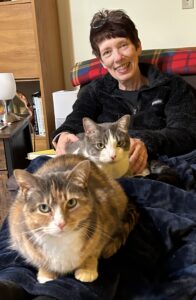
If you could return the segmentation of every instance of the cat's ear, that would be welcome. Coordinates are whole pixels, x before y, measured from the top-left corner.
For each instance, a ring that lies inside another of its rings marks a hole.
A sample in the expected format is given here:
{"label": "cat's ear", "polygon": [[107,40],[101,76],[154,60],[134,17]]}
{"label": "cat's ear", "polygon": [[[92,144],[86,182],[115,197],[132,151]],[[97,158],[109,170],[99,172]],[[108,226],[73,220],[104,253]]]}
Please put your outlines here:
{"label": "cat's ear", "polygon": [[86,135],[90,135],[96,132],[98,127],[98,125],[92,120],[90,118],[84,117],[83,120],[83,127]]}
{"label": "cat's ear", "polygon": [[14,175],[17,182],[19,186],[22,191],[26,191],[33,187],[33,186],[37,186],[37,182],[35,176],[34,176],[30,173],[25,170],[19,169],[15,169],[14,171]]}
{"label": "cat's ear", "polygon": [[75,183],[80,186],[85,188],[87,185],[90,173],[91,165],[89,160],[85,160],[80,162],[73,168],[69,175],[69,179],[70,181]]}
{"label": "cat's ear", "polygon": [[130,114],[129,116],[128,114],[123,116],[117,121],[117,125],[120,130],[124,132],[127,132],[130,124],[131,119]]}

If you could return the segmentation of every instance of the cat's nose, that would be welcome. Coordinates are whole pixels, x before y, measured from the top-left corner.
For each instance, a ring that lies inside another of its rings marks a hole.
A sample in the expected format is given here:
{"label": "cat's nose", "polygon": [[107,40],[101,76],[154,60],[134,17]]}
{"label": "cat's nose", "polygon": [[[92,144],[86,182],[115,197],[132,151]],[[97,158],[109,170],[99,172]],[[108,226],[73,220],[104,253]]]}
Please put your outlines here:
{"label": "cat's nose", "polygon": [[59,222],[57,225],[62,231],[65,226],[65,222]]}
{"label": "cat's nose", "polygon": [[112,155],[111,158],[113,160],[115,160],[116,156],[117,155]]}

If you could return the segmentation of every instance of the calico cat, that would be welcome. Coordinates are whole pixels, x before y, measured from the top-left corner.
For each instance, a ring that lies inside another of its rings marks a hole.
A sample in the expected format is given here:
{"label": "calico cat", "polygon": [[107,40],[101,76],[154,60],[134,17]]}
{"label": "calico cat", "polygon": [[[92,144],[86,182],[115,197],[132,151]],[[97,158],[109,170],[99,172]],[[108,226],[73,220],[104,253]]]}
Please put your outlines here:
{"label": "calico cat", "polygon": [[11,248],[19,252],[27,261],[38,269],[37,279],[41,283],[54,279],[59,275],[74,272],[75,278],[81,281],[88,282],[94,281],[98,275],[97,266],[99,257],[101,256],[106,258],[112,255],[124,244],[129,233],[133,228],[138,219],[138,213],[133,203],[129,201],[119,183],[112,179],[93,162],[80,155],[66,155],[58,156],[49,160],[33,174],[29,173],[24,170],[15,170],[14,174],[20,188],[13,204],[10,210],[9,219],[10,237]]}
{"label": "calico cat", "polygon": [[77,135],[79,139],[78,141],[67,145],[66,149],[66,153],[81,154],[93,161],[109,175],[113,178],[117,178],[121,177],[126,174],[129,169],[129,160],[130,138],[128,132],[130,121],[130,115],[125,115],[115,122],[107,123],[103,123],[99,124],[87,117],[83,118],[83,124],[84,132]]}

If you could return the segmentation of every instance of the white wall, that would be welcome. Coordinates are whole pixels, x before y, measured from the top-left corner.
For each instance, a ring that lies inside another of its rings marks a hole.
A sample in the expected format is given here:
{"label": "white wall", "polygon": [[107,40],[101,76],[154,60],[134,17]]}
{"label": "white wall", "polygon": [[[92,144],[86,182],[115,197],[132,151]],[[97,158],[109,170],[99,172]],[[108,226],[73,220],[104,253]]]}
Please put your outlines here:
{"label": "white wall", "polygon": [[[65,70],[66,86],[70,87],[69,78],[69,72],[71,67],[75,62],[84,60],[93,57],[89,42],[90,21],[95,13],[103,8],[108,9],[124,9],[135,23],[142,43],[143,49],[188,47],[189,46],[196,46],[196,0],[194,9],[182,9],[181,6],[182,0],[99,0],[58,0],[59,14]],[[70,49],[72,53],[69,53]]]}

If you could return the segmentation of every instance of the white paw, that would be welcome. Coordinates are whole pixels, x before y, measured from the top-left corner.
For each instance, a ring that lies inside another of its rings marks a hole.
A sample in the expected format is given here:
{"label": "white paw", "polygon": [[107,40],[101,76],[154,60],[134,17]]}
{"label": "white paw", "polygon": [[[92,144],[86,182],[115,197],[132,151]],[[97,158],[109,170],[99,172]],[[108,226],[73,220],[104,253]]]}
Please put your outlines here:
{"label": "white paw", "polygon": [[75,271],[75,278],[83,282],[91,282],[97,279],[98,275],[97,271],[93,270],[79,269]]}
{"label": "white paw", "polygon": [[37,279],[39,283],[43,283],[54,280],[54,278],[51,278],[42,276],[38,276]]}

